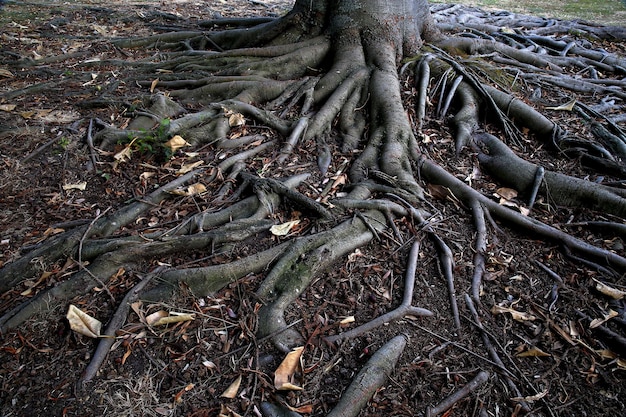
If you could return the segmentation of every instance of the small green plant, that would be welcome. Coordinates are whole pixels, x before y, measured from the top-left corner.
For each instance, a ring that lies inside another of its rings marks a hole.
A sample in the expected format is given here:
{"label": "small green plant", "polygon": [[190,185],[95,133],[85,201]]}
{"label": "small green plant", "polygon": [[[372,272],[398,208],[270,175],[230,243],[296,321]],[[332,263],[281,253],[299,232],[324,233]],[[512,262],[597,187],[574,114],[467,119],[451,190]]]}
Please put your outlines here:
{"label": "small green plant", "polygon": [[170,123],[170,119],[166,118],[161,120],[158,126],[149,131],[141,130],[139,134],[128,133],[127,141],[123,142],[130,146],[132,152],[138,152],[144,154],[150,154],[155,156],[158,158],[168,159],[173,155],[170,149],[163,145],[168,139],[168,135]]}
{"label": "small green plant", "polygon": [[71,142],[70,139],[64,136],[59,139],[58,144],[64,151],[68,149],[67,148]]}
{"label": "small green plant", "polygon": [[109,181],[111,178],[111,174],[107,172],[99,171],[98,172],[98,173],[105,181]]}

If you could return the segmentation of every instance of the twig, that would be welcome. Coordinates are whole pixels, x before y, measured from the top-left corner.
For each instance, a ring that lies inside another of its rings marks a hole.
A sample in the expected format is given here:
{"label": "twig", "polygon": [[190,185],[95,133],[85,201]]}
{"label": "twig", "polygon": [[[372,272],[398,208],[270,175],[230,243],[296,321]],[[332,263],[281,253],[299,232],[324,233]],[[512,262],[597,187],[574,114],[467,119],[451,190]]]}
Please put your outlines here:
{"label": "twig", "polygon": [[446,398],[437,405],[433,407],[428,408],[426,412],[427,417],[435,416],[444,412],[449,409],[455,404],[472,393],[479,387],[488,381],[490,374],[486,371],[481,371],[469,382],[463,387]]}
{"label": "twig", "polygon": [[[501,368],[506,369],[503,363],[491,342],[488,335],[481,322],[476,309],[470,297],[465,293],[465,299],[467,306],[471,313],[476,325],[480,331],[483,342],[492,360]],[[505,380],[510,389],[512,390],[516,397],[522,397],[520,392],[515,383],[508,375],[504,375]],[[522,400],[518,403],[524,411],[529,412],[531,408],[527,402]]]}
{"label": "twig", "polygon": [[[299,319],[261,338],[254,340],[257,345],[267,340],[269,340],[275,336],[289,329],[303,321],[303,319]],[[213,359],[213,361],[217,361],[226,357],[230,356],[243,350],[248,348],[248,346],[243,346],[238,348]]]}
{"label": "twig", "polygon": [[380,242],[381,240],[380,236],[376,230],[365,217],[359,210],[355,210],[355,216],[359,218],[372,234],[376,240]]}
{"label": "twig", "polygon": [[514,376],[514,374],[507,369],[501,366],[493,361],[470,350],[462,345],[451,340],[443,336],[431,331],[426,328],[415,323],[411,322],[412,325],[425,332],[461,350],[497,368],[500,371],[509,375]]}
{"label": "twig", "polygon": [[115,299],[105,283],[99,278],[92,273],[89,269],[84,266],[82,259],[82,252],[83,246],[85,241],[90,235],[91,230],[97,221],[105,215],[110,209],[110,206],[92,220],[83,234],[80,239],[78,245],[78,266],[83,270],[97,282],[102,286],[104,291],[108,294],[112,301],[115,302]]}
{"label": "twig", "polygon": [[412,302],[415,279],[415,275],[418,255],[420,246],[417,240],[413,245],[410,252],[408,260],[404,294],[402,303],[397,308],[362,325],[343,333],[327,337],[326,341],[333,343],[340,340],[351,339],[394,320],[401,319],[407,315],[424,316],[433,316],[432,312],[426,309],[412,306]]}
{"label": "twig", "polygon": [[559,288],[563,286],[564,282],[562,278],[548,267],[539,261],[535,260],[535,263],[542,269],[552,278],[557,282],[553,286],[551,292],[551,301],[548,310],[550,313],[553,309],[558,299],[559,294],[558,292]]}
{"label": "twig", "polygon": [[38,155],[53,144],[58,142],[59,138],[55,137],[39,147],[33,151],[28,155],[21,160],[20,163],[24,163],[28,161]]}

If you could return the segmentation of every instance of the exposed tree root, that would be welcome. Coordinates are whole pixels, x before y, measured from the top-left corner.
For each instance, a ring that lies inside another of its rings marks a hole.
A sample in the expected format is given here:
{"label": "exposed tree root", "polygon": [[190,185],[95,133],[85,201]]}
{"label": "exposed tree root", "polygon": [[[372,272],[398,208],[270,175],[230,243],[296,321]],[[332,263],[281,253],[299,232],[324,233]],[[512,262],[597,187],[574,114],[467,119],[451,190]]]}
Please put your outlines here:
{"label": "exposed tree root", "polygon": [[[591,127],[587,139],[576,138],[519,97],[517,90],[522,78],[537,89],[548,84],[578,91],[607,94],[624,99],[623,86],[598,84],[594,79],[576,83],[563,75],[567,70],[626,74],[625,59],[592,49],[583,42],[558,41],[544,34],[540,26],[508,34],[496,28],[514,21],[497,19],[463,24],[476,30],[473,37],[441,36],[422,2],[406,1],[402,12],[381,6],[352,10],[349,2],[298,2],[291,13],[279,19],[221,22],[245,27],[220,31],[189,31],[116,41],[121,48],[157,48],[164,51],[160,61],[133,63],[145,78],[140,85],[172,91],[167,95],[158,93],[142,104],[127,127],[105,126],[90,138],[90,147],[114,155],[114,146],[149,142],[162,150],[166,141],[179,134],[194,149],[210,149],[214,158],[200,161],[205,168],[182,175],[128,206],[51,239],[0,269],[0,290],[5,293],[53,264],[74,258],[81,268],[70,277],[4,313],[0,320],[2,334],[37,314],[106,284],[120,268],[145,268],[145,263],[188,251],[203,254],[228,254],[228,261],[194,267],[181,266],[160,270],[148,289],[149,274],[124,297],[105,334],[112,337],[125,321],[131,299],[166,300],[183,284],[197,296],[211,295],[252,272],[263,277],[254,296],[259,301],[257,337],[270,337],[275,347],[284,352],[306,341],[298,329],[287,326],[287,311],[316,279],[343,261],[346,256],[385,234],[405,242],[395,221],[403,217],[417,238],[409,253],[402,302],[394,309],[348,331],[322,338],[331,343],[364,335],[389,322],[409,315],[430,316],[432,312],[412,305],[421,237],[428,236],[437,252],[450,299],[450,314],[458,337],[463,329],[457,299],[462,293],[491,359],[491,363],[527,413],[533,409],[505,366],[480,320],[481,288],[493,235],[486,225],[492,216],[525,234],[560,245],[610,279],[626,270],[626,259],[616,252],[597,246],[535,218],[499,204],[462,177],[467,173],[453,172],[434,161],[444,145],[429,145],[426,133],[430,117],[452,120],[456,158],[475,158],[494,182],[516,189],[532,209],[538,198],[554,207],[584,207],[621,219],[626,218],[626,192],[621,188],[564,175],[519,156],[535,139],[560,156],[571,151],[579,159],[599,163],[612,173],[625,171],[626,135],[610,118],[582,104],[569,109]],[[432,190],[427,185],[445,188],[444,203],[471,211],[475,233],[470,278],[459,289],[453,251],[430,221]],[[353,381],[329,416],[355,416],[388,378],[408,341],[399,335],[378,350]],[[195,180],[212,187],[212,201],[167,230],[122,235],[120,231],[148,210],[179,198],[174,195]],[[338,198],[325,198],[309,175],[286,175],[294,165],[317,166],[316,182],[328,179],[341,158],[347,160],[332,181],[347,183]],[[491,375],[483,370],[462,389],[427,411],[430,416],[442,413],[486,382]],[[404,57],[412,64],[416,88],[414,110],[405,108],[398,67]],[[267,231],[296,212],[310,222],[310,228],[280,239]],[[114,339],[103,339],[80,383],[93,380]],[[232,254],[240,241],[262,241],[254,253]],[[624,31],[584,27],[591,36],[620,35]],[[623,337],[599,330],[608,343],[623,349]],[[566,225],[610,228],[617,223],[591,221]],[[261,128],[275,131],[285,143],[259,133]],[[441,28],[455,31],[459,26],[453,18]],[[150,72],[171,72],[155,83]],[[499,66],[485,63],[480,57],[491,57]],[[438,20],[451,12],[442,6]],[[203,108],[191,113],[183,106]],[[433,101],[439,102],[437,112],[430,108]],[[274,413],[272,404],[264,406],[268,413]],[[313,146],[315,155],[305,155]],[[101,164],[94,155],[92,165]]]}
{"label": "exposed tree root", "polygon": [[395,337],[380,348],[369,360],[366,364],[356,376],[342,397],[342,399],[337,405],[328,415],[328,417],[356,417],[362,409],[391,374],[407,343],[407,338],[403,334]]}
{"label": "exposed tree root", "polygon": [[412,306],[413,292],[415,280],[415,270],[420,246],[419,242],[415,242],[412,246],[409,256],[406,275],[403,301],[397,308],[369,322],[345,332],[325,338],[327,342],[333,343],[342,340],[350,339],[374,330],[376,328],[394,320],[401,319],[408,315],[419,316],[432,316],[432,312],[426,309]]}

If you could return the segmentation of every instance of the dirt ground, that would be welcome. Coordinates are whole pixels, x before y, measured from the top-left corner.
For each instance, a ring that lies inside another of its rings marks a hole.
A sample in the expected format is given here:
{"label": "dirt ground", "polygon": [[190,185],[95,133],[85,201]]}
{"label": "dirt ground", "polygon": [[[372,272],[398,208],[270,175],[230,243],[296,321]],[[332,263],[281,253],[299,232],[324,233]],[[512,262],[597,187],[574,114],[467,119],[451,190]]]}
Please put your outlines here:
{"label": "dirt ground", "polygon": [[[501,380],[470,315],[460,298],[462,327],[458,333],[451,318],[446,285],[441,278],[433,244],[424,240],[417,272],[415,301],[434,312],[434,317],[400,320],[333,349],[319,340],[322,335],[342,331],[337,322],[352,315],[361,324],[395,308],[401,302],[409,242],[400,243],[391,234],[355,253],[312,285],[289,310],[287,318],[310,341],[303,355],[303,371],[295,376],[301,391],[276,392],[272,375],[284,356],[254,335],[257,303],[253,294],[261,278],[252,274],[210,297],[199,298],[184,292],[171,302],[140,305],[131,315],[95,381],[85,392],[76,392],[75,384],[93,355],[97,341],[72,332],[65,318],[65,306],[29,321],[23,326],[0,337],[0,414],[4,416],[258,416],[260,401],[289,404],[304,415],[322,416],[332,409],[349,383],[376,350],[397,334],[407,334],[409,342],[389,382],[377,393],[360,416],[418,416],[469,382],[481,369],[491,372],[490,380],[444,415],[473,416],[483,410],[490,416],[521,415],[515,406],[523,399],[532,405],[534,416],[626,416],[626,352],[617,352],[599,341],[577,311],[597,320],[613,309],[624,319],[624,300],[610,300],[595,289],[596,269],[568,259],[558,247],[503,227],[489,249],[488,279],[484,284],[480,314],[521,393],[515,393]],[[156,51],[123,51],[112,46],[108,39],[193,27],[201,20],[212,17],[279,15],[289,8],[289,1],[236,1],[149,1],[17,2],[6,5],[0,20],[0,266],[74,222],[89,222],[106,210],[113,210],[152,189],[183,163],[175,158],[165,161],[148,152],[122,170],[113,167],[112,158],[92,173],[85,141],[90,121],[96,118],[121,127],[128,119],[125,109],[96,101],[103,91],[112,91],[132,104],[147,90],[125,80],[132,78],[132,69],[120,66],[89,66],[92,61],[107,59],[139,59]],[[471,216],[443,194],[432,201],[443,216],[436,228],[454,252],[458,294],[468,291],[471,279],[473,230]],[[572,224],[604,217],[581,208],[554,210],[540,201],[537,214],[589,241],[624,255],[623,235],[597,235]],[[121,271],[117,280],[71,302],[105,322],[137,276],[133,271]],[[0,311],[4,312],[78,268],[69,259],[66,264],[47,266],[50,273],[0,296]],[[173,209],[157,208],[132,228],[148,228],[152,222],[172,221],[194,211],[198,201],[184,201]],[[164,310],[196,314],[194,320],[159,329],[142,324],[141,316]],[[431,156],[464,179],[472,169],[472,160],[454,161],[452,153],[432,147]],[[450,141],[448,128],[433,121],[424,129],[431,141]],[[569,160],[542,159],[563,171],[582,176],[588,175]],[[19,57],[48,60],[44,65],[18,68],[9,65]],[[172,265],[203,262],[199,255],[183,254],[165,261]],[[498,186],[481,177],[476,187],[493,194]],[[402,235],[410,235],[414,224],[400,219],[396,224]],[[561,286],[536,263],[547,265],[564,280]],[[605,325],[624,335],[624,325],[611,320]],[[234,399],[222,396],[241,377]],[[535,158],[552,158],[537,145]],[[614,280],[614,287],[626,289],[624,277]],[[565,97],[545,95],[558,106]],[[142,174],[157,172],[151,180]],[[299,152],[314,154],[314,147]]]}

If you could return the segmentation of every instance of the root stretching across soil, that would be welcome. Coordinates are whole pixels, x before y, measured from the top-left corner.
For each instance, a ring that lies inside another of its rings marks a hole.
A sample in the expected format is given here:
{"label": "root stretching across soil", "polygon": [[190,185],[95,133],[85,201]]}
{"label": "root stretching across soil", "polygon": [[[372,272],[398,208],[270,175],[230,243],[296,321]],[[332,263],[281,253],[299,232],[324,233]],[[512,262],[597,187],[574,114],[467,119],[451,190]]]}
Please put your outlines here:
{"label": "root stretching across soil", "polygon": [[[12,87],[0,95],[11,130],[1,132],[4,141],[36,132],[28,119],[51,125],[50,111],[29,109],[37,98],[57,107],[70,93],[79,99],[55,115],[75,118],[55,128],[61,134],[44,145],[13,146],[5,158],[6,244],[0,275],[2,297],[3,415],[50,409],[83,416],[89,410],[122,415],[254,415],[388,415],[496,415],[504,409],[511,415],[618,415],[624,412],[625,326],[623,225],[626,206],[623,184],[626,135],[623,129],[624,74],[623,29],[553,21],[442,5],[429,9],[424,1],[360,2],[300,1],[277,17],[197,20],[149,9],[151,33],[112,39],[81,38],[73,51],[33,59],[21,50],[18,35],[2,57]],[[63,317],[70,303],[106,322],[103,338],[93,343],[68,329]],[[304,346],[302,359],[288,376],[291,389],[280,390],[281,359],[296,346]],[[20,237],[16,211],[27,199],[50,209],[30,208],[29,238]],[[27,74],[50,73],[46,82],[26,88]],[[54,383],[41,381],[40,370],[50,366]],[[39,178],[30,191],[20,173]],[[100,9],[71,9],[104,19]],[[99,56],[84,59],[85,44]]]}

